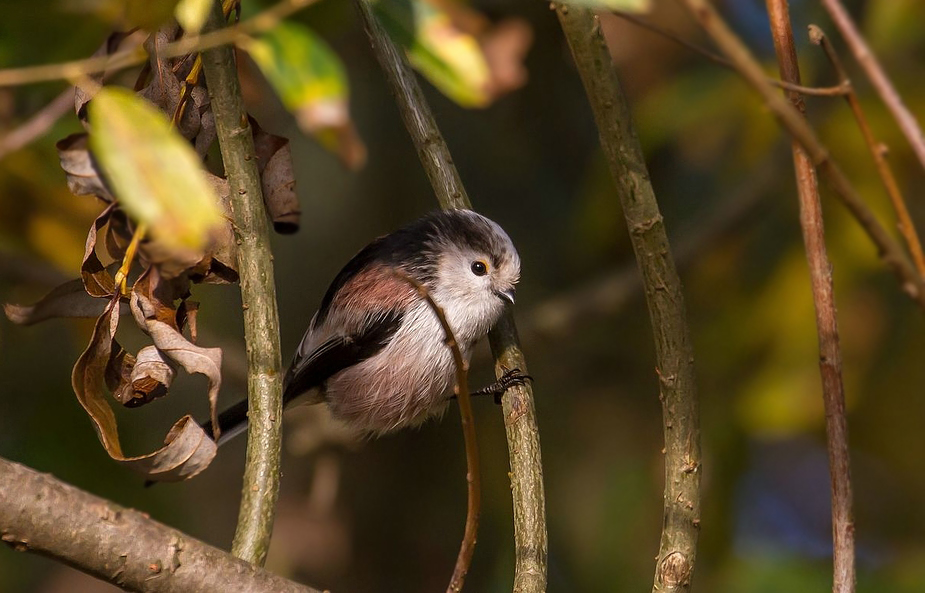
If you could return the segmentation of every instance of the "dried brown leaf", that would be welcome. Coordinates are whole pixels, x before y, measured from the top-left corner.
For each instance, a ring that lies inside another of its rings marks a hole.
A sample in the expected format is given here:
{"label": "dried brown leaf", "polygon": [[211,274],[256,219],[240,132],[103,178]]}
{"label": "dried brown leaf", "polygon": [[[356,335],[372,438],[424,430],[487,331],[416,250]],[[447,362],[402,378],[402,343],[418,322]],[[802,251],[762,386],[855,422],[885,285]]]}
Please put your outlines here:
{"label": "dried brown leaf", "polygon": [[116,206],[112,203],[95,220],[88,233],[83,261],[81,267],[81,274],[86,291],[92,296],[99,297],[109,296],[116,292],[114,278],[102,263],[96,253],[97,236],[100,229],[109,221]]}
{"label": "dried brown leaf", "polygon": [[152,339],[155,345],[162,353],[185,369],[188,373],[199,373],[207,376],[209,388],[210,415],[213,423],[214,437],[218,439],[217,404],[218,393],[221,385],[221,372],[222,352],[220,348],[202,348],[191,343],[182,335],[176,323],[175,311],[169,306],[172,301],[165,302],[163,294],[171,294],[171,287],[163,285],[167,281],[160,278],[156,269],[150,268],[134,284],[131,299],[131,309],[137,323]]}
{"label": "dried brown leaf", "polygon": [[101,175],[96,163],[88,149],[88,137],[86,133],[78,133],[69,136],[59,141],[56,145],[59,156],[60,164],[66,175],[67,184],[70,191],[76,196],[94,195],[107,202],[113,202],[114,198]]}
{"label": "dried brown leaf", "polygon": [[254,119],[250,118],[264,197],[266,206],[276,231],[282,234],[291,234],[299,230],[301,211],[295,189],[295,179],[290,148],[288,139],[268,133],[261,128]]}
{"label": "dried brown leaf", "polygon": [[146,346],[139,351],[129,376],[124,384],[120,384],[120,389],[113,392],[114,397],[121,403],[127,407],[138,407],[166,394],[176,374],[174,367],[161,351],[156,346]]}
{"label": "dried brown leaf", "polygon": [[[75,87],[75,112],[86,129],[88,127],[86,108],[87,103],[92,99],[99,84],[101,84],[105,76],[105,72],[99,72],[87,76],[88,79],[97,84],[92,84],[88,85],[84,84]],[[108,36],[106,40],[94,53],[92,57],[108,56],[116,52],[123,41],[132,35],[134,31],[122,32],[124,31],[115,31]]]}
{"label": "dried brown leaf", "polygon": [[[155,480],[177,480],[191,477],[209,465],[218,447],[189,416],[182,417],[167,434],[164,447],[148,455],[137,457],[127,457],[123,454],[119,440],[116,420],[111,407],[103,393],[103,386],[108,369],[112,368],[114,344],[113,338],[118,326],[118,299],[113,298],[96,323],[89,345],[77,360],[72,373],[72,385],[79,402],[91,417],[101,442],[109,455],[118,462]],[[117,355],[121,348],[115,343]],[[119,362],[120,374],[124,364]]]}
{"label": "dried brown leaf", "polygon": [[524,62],[533,41],[533,30],[528,22],[519,18],[510,18],[501,21],[491,27],[479,36],[478,40],[489,66],[490,78],[487,90],[492,97],[497,98],[525,86],[529,74]]}
{"label": "dried brown leaf", "polygon": [[83,279],[76,279],[58,286],[36,303],[30,306],[11,304],[4,304],[4,311],[8,318],[14,323],[27,326],[53,318],[95,318],[101,316],[108,303],[103,299],[93,297],[86,292]]}

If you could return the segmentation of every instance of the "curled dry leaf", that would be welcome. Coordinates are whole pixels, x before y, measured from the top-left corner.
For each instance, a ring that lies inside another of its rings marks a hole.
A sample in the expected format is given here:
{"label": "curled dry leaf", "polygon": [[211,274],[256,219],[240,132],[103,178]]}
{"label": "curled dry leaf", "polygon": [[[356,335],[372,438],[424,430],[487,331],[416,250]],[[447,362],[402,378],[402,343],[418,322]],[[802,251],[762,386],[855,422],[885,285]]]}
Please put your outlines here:
{"label": "curled dry leaf", "polygon": [[217,446],[189,416],[183,417],[171,428],[166,437],[164,447],[150,454],[138,457],[126,457],[121,450],[115,416],[103,392],[103,387],[107,372],[111,367],[115,333],[118,326],[118,299],[112,299],[96,323],[89,345],[77,360],[72,373],[72,385],[79,402],[91,417],[101,442],[109,455],[120,463],[156,480],[176,480],[188,478],[203,470],[215,456]]}
{"label": "curled dry leaf", "polygon": [[135,358],[129,374],[113,391],[114,398],[127,407],[138,407],[166,394],[176,374],[176,370],[170,362],[156,346],[146,346],[140,350]]}
{"label": "curled dry leaf", "polygon": [[[88,128],[86,107],[97,91],[105,76],[105,72],[100,72],[87,75],[86,79],[92,84],[83,84],[75,86],[75,93],[74,102],[75,112],[84,127]],[[108,56],[116,52],[124,40],[136,33],[133,31],[117,31],[110,34],[105,41],[94,53],[92,57]]]}
{"label": "curled dry leaf", "polygon": [[181,333],[176,323],[176,311],[170,306],[173,302],[165,302],[163,294],[173,292],[172,288],[163,284],[166,280],[161,279],[155,268],[149,268],[134,284],[131,299],[131,309],[137,323],[152,339],[156,347],[167,357],[181,366],[189,373],[200,373],[207,377],[209,385],[208,393],[214,438],[218,438],[217,404],[218,394],[221,384],[221,370],[222,352],[220,348],[202,348],[191,343]]}
{"label": "curled dry leaf", "polygon": [[80,196],[91,195],[96,196],[105,201],[111,203],[114,199],[106,183],[100,175],[95,161],[89,151],[88,142],[88,137],[86,133],[77,133],[69,136],[57,142],[56,146],[59,156],[60,164],[66,175],[68,189],[75,195]]}
{"label": "curled dry leaf", "polygon": [[295,189],[295,181],[289,140],[269,133],[263,130],[254,119],[250,118],[265,204],[276,231],[282,234],[291,234],[297,231],[300,223],[301,211]]}
{"label": "curled dry leaf", "polygon": [[85,288],[88,294],[95,297],[103,297],[112,295],[115,291],[115,284],[113,276],[102,263],[96,253],[97,238],[100,229],[108,223],[116,206],[111,204],[98,216],[91,227],[86,241],[85,252],[81,268],[81,274]]}
{"label": "curled dry leaf", "polygon": [[4,311],[8,318],[14,323],[28,326],[48,319],[65,317],[78,318],[95,318],[100,316],[106,308],[106,300],[92,297],[86,292],[83,279],[75,279],[57,287],[32,306],[27,306],[11,304],[4,304]]}

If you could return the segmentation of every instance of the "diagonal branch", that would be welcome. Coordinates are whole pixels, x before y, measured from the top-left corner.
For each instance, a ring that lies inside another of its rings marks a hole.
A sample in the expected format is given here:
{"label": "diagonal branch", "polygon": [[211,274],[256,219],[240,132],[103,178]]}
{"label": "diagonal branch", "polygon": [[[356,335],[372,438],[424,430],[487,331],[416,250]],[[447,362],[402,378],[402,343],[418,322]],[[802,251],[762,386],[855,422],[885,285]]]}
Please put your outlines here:
{"label": "diagonal branch", "polygon": [[899,228],[906,242],[919,274],[925,277],[925,255],[901,191],[886,158],[886,148],[876,140],[846,71],[833,47],[821,29],[815,25],[809,25],[809,37],[813,43],[821,46],[842,84],[847,86],[848,90],[845,96],[874,161],[897,216]]}
{"label": "diagonal branch", "polygon": [[879,222],[818,138],[812,128],[796,109],[766,81],[763,69],[742,41],[725,23],[708,0],[682,0],[698,22],[734,64],[741,75],[761,96],[780,124],[805,150],[813,163],[830,184],[838,197],[865,231],[877,248],[880,256],[897,277],[903,290],[925,311],[925,281],[916,271],[901,247]]}
{"label": "diagonal branch", "polygon": [[[722,67],[733,70],[735,69],[732,63],[724,57],[714,53],[698,45],[687,40],[671,31],[639,17],[632,13],[620,10],[611,10],[613,14],[633,24],[670,40],[702,56],[708,60]],[[839,96],[847,94],[850,89],[850,83],[844,82],[832,87],[807,87],[787,81],[779,80],[769,77],[768,82],[776,87],[813,96]]]}
{"label": "diagonal branch", "polygon": [[[854,526],[852,514],[852,492],[843,376],[831,264],[826,251],[822,211],[815,168],[809,157],[797,142],[793,140],[793,152],[800,208],[800,220],[809,268],[819,342],[820,356],[819,360],[825,411],[832,493],[833,555],[833,593],[853,593],[855,589],[855,559]],[[772,35],[779,62],[782,79],[799,84],[800,77],[787,0],[767,0]],[[798,93],[788,93],[789,102],[802,114],[806,114],[803,99]]]}
{"label": "diagonal branch", "polygon": [[226,591],[232,588],[253,593],[321,593],[316,590],[275,575],[151,519],[143,513],[122,507],[19,464],[0,458],[0,540],[17,551],[36,553],[58,560],[128,591],[171,593],[183,593],[191,591]]}
{"label": "diagonal branch", "polygon": [[[235,555],[258,565],[263,565],[269,547],[279,486],[282,406],[281,361],[278,315],[269,226],[265,210],[252,133],[244,107],[232,46],[224,46],[203,52],[202,59],[224,165],[231,191],[234,229],[238,246],[238,259],[248,364],[248,440],[241,506],[232,550]],[[215,31],[224,25],[221,3],[216,2],[206,27]]]}
{"label": "diagonal branch", "polygon": [[557,13],[594,114],[603,150],[620,199],[636,257],[643,279],[655,345],[658,377],[663,413],[665,448],[664,518],[652,592],[688,590],[695,564],[700,525],[701,487],[701,466],[699,412],[694,373],[692,348],[681,286],[654,191],[649,181],[646,166],[627,103],[601,31],[599,18],[588,9],[558,4]]}
{"label": "diagonal branch", "polygon": [[845,8],[839,0],[821,0],[822,4],[833,20],[855,57],[897,122],[909,142],[921,165],[925,168],[925,137],[915,117],[905,105],[874,54],[869,47]]}
{"label": "diagonal branch", "polygon": [[[508,390],[501,398],[510,455],[515,537],[515,573],[513,590],[517,593],[537,593],[545,591],[547,570],[547,539],[542,464],[532,385],[528,383]],[[442,208],[470,208],[470,203],[449,151],[404,54],[391,40],[374,15],[368,0],[355,0],[376,55],[395,97],[400,112]],[[496,374],[500,378],[506,369],[517,368],[526,373],[527,369],[511,313],[507,311],[488,335],[496,363]]]}

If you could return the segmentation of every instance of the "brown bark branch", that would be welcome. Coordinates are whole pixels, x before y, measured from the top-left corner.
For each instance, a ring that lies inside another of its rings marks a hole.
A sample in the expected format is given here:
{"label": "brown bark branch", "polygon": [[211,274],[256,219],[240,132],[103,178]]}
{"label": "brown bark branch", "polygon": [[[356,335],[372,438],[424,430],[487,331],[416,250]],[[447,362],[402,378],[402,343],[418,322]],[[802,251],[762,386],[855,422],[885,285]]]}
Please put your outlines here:
{"label": "brown bark branch", "polygon": [[[279,486],[282,407],[282,385],[279,323],[269,225],[267,220],[252,133],[244,106],[232,47],[226,45],[203,52],[202,59],[224,165],[231,192],[234,229],[238,246],[238,261],[248,364],[248,439],[241,505],[232,550],[235,555],[258,565],[264,564],[271,537]],[[207,27],[211,31],[225,26],[221,2],[215,2]]]}
{"label": "brown bark branch", "polygon": [[44,134],[68,111],[74,107],[74,89],[69,87],[18,127],[4,134],[0,139],[0,161],[9,154],[22,148]]}
{"label": "brown bark branch", "polygon": [[601,144],[620,199],[639,268],[642,274],[655,344],[658,377],[663,413],[665,449],[664,519],[652,592],[689,590],[695,564],[700,525],[701,467],[699,416],[690,336],[681,286],[664,226],[626,100],[601,31],[599,18],[587,9],[558,4],[557,13],[590,102],[598,128]]}
{"label": "brown bark branch", "polygon": [[901,191],[886,158],[886,147],[877,141],[868,122],[856,93],[841,60],[829,42],[821,28],[815,25],[809,25],[809,35],[812,42],[821,46],[842,84],[849,88],[845,96],[874,161],[881,179],[889,196],[897,216],[899,228],[906,242],[919,274],[925,278],[925,255]]}
{"label": "brown bark branch", "polygon": [[[702,56],[712,62],[722,67],[733,70],[735,69],[733,64],[725,58],[683,38],[673,32],[628,12],[617,10],[611,10],[613,14],[627,21],[668,39]],[[796,91],[813,96],[842,96],[848,92],[850,85],[844,83],[831,87],[807,87],[789,82],[768,77],[767,79],[770,84],[782,89]]]}
{"label": "brown bark branch", "polygon": [[822,0],[822,4],[827,11],[860,65],[884,102],[909,142],[921,165],[925,169],[925,138],[915,117],[905,105],[874,54],[869,47],[845,8],[839,0]]}
{"label": "brown bark branch", "polygon": [[257,593],[320,593],[314,589],[279,577],[151,519],[141,512],[125,508],[64,483],[51,476],[0,458],[0,540],[14,550],[47,556],[129,591],[166,593],[209,592],[225,592],[231,588]]}
{"label": "brown bark branch", "polygon": [[[537,593],[545,591],[547,570],[547,539],[542,464],[532,385],[528,384],[510,389],[501,397],[510,456],[515,538],[515,573],[513,590],[517,593]],[[373,13],[368,0],[355,0],[375,53],[397,102],[399,110],[440,204],[444,208],[471,208],[470,202],[441,133],[404,54],[390,39]],[[488,335],[495,359],[496,375],[500,378],[507,369],[516,368],[528,373],[511,313],[507,311]]]}
{"label": "brown bark branch", "polygon": [[435,301],[425,286],[405,273],[396,273],[399,277],[413,286],[426,301],[437,318],[445,333],[445,343],[451,351],[454,360],[456,377],[455,391],[459,407],[464,437],[467,465],[467,515],[464,534],[452,576],[446,593],[455,593],[461,591],[470,567],[475,547],[481,508],[481,481],[478,447],[470,395],[467,378],[468,366],[464,359],[453,331],[442,309]]}
{"label": "brown bark branch", "polygon": [[[852,513],[852,492],[844,389],[832,270],[826,250],[822,212],[815,169],[809,157],[794,139],[793,153],[800,209],[800,220],[810,274],[820,352],[819,360],[825,411],[832,494],[833,551],[833,593],[853,593],[855,589],[855,559],[854,528]],[[800,75],[790,19],[786,0],[767,0],[772,35],[780,67],[781,79],[800,84]],[[805,117],[805,107],[801,95],[790,92],[788,97],[792,105]]]}
{"label": "brown bark branch", "polygon": [[761,96],[778,121],[805,150],[813,163],[829,182],[838,197],[861,226],[876,246],[880,256],[897,277],[903,290],[925,311],[925,284],[912,265],[901,247],[882,226],[820,141],[811,127],[795,108],[766,81],[762,68],[744,44],[721,18],[708,0],[682,0],[698,22],[734,64],[741,75]]}

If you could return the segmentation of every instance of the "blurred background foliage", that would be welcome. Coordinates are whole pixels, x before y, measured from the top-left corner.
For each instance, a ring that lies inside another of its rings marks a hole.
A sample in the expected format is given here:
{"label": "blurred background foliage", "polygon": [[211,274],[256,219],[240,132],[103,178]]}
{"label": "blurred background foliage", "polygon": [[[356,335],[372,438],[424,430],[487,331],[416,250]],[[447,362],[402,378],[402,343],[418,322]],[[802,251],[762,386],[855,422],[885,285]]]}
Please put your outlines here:
{"label": "blurred background foliage", "polygon": [[[695,590],[736,593],[826,590],[830,585],[829,485],[813,311],[798,222],[788,143],[765,110],[737,77],[686,49],[613,16],[603,17],[604,28],[624,83],[685,283],[703,410],[705,495]],[[473,0],[471,6],[492,24],[519,18],[531,35],[524,85],[480,109],[464,109],[429,86],[425,88],[476,208],[504,225],[520,249],[524,265],[516,312],[536,389],[547,489],[550,591],[642,591],[650,586],[661,523],[662,431],[650,331],[622,218],[581,86],[555,18],[543,2]],[[346,446],[330,439],[320,444],[310,408],[288,414],[283,488],[270,569],[336,591],[433,591],[445,586],[459,544],[465,513],[464,455],[456,410],[416,431]],[[840,318],[855,489],[860,591],[909,593],[925,588],[925,516],[917,504],[924,496],[925,324],[856,225],[832,199],[823,203]],[[349,111],[368,151],[366,165],[355,173],[300,129],[251,61],[241,54],[246,99],[263,128],[291,138],[304,219],[298,235],[274,237],[284,356],[292,352],[330,280],[344,262],[366,242],[437,206],[351,4],[328,0],[293,17],[319,34],[342,60],[350,89]],[[56,320],[26,329],[0,319],[0,454],[162,520],[220,547],[228,547],[236,518],[244,442],[230,445],[207,471],[190,482],[143,489],[140,479],[110,462],[70,390],[70,368],[87,341],[92,322]],[[68,193],[53,143],[80,128],[70,111],[42,138],[0,159],[0,301],[29,302],[78,272],[86,231],[102,204]],[[47,7],[26,0],[7,0],[0,24],[0,67],[47,63],[90,55],[110,30],[113,4],[104,0],[61,0]],[[499,409],[486,400],[476,405],[484,481],[482,527],[467,591],[509,591],[514,551],[505,437]],[[912,0],[848,3],[912,111],[924,104],[925,4]],[[886,226],[895,227],[884,192],[849,112],[840,98],[808,98],[809,117]],[[201,344],[225,348],[224,405],[244,394],[242,329],[237,288],[199,286]],[[207,414],[202,379],[185,379],[154,405],[118,412],[128,452],[153,450],[168,426],[182,413]],[[0,554],[0,592],[109,591],[113,588],[46,559],[5,551]],[[919,230],[925,225],[922,172],[884,108],[852,63],[851,71],[879,139],[885,142]],[[805,83],[822,87],[836,82],[821,53],[802,33],[816,22],[844,49],[816,2],[791,1]],[[0,130],[10,131],[66,89],[64,82],[0,89]],[[763,1],[726,0],[723,13],[776,74]],[[704,40],[679,4],[658,1],[648,18],[693,40]],[[487,347],[474,359],[473,385],[490,380]],[[244,0],[245,18],[270,3]],[[127,329],[119,338],[128,347],[142,342]]]}

